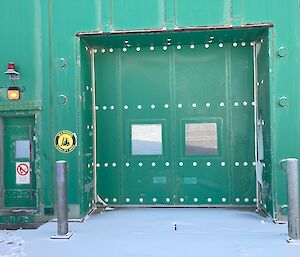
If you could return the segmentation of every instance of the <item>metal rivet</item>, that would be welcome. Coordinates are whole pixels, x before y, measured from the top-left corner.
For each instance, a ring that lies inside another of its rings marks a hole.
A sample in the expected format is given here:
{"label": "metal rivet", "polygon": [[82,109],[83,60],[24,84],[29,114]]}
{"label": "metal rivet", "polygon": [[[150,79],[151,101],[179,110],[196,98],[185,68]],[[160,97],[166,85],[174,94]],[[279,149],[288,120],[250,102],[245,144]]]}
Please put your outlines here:
{"label": "metal rivet", "polygon": [[253,198],[253,202],[255,202],[256,204],[257,200],[256,198],[255,198]]}
{"label": "metal rivet", "polygon": [[248,103],[245,101],[243,103],[244,106],[247,106]]}
{"label": "metal rivet", "polygon": [[225,105],[224,102],[220,102],[220,106],[223,107]]}
{"label": "metal rivet", "polygon": [[127,197],[125,201],[127,202],[130,202],[130,199],[128,198]]}
{"label": "metal rivet", "polygon": [[170,198],[166,198],[166,202],[170,202]]}
{"label": "metal rivet", "polygon": [[153,103],[151,106],[151,109],[155,109],[155,105]]}
{"label": "metal rivet", "polygon": [[255,44],[255,42],[251,42],[250,45],[253,47]]}
{"label": "metal rivet", "polygon": [[249,202],[249,199],[247,198],[244,199],[245,202]]}
{"label": "metal rivet", "polygon": [[140,105],[138,105],[137,108],[140,109],[143,107]]}
{"label": "metal rivet", "polygon": [[113,48],[109,48],[109,52],[112,53],[113,52]]}
{"label": "metal rivet", "polygon": [[195,103],[193,103],[192,106],[194,108],[198,105]]}
{"label": "metal rivet", "polygon": [[108,163],[104,163],[104,167],[108,167],[110,165]]}
{"label": "metal rivet", "polygon": [[243,164],[244,166],[248,166],[248,162],[244,162]]}
{"label": "metal rivet", "polygon": [[263,43],[264,41],[264,39],[261,39],[260,42]]}
{"label": "metal rivet", "polygon": [[212,40],[207,41],[210,43],[211,43],[214,41]]}
{"label": "metal rivet", "polygon": [[221,162],[221,166],[225,167],[224,166],[226,165],[225,162]]}
{"label": "metal rivet", "polygon": [[233,47],[237,47],[238,46],[237,42],[233,42]]}
{"label": "metal rivet", "polygon": [[184,198],[180,198],[180,202],[184,202]]}
{"label": "metal rivet", "polygon": [[111,110],[115,110],[113,109],[115,108],[113,104],[110,108]]}
{"label": "metal rivet", "polygon": [[164,51],[167,50],[168,47],[167,46],[163,46],[163,49]]}
{"label": "metal rivet", "polygon": [[118,165],[116,163],[112,163],[112,167],[116,167]]}
{"label": "metal rivet", "polygon": [[87,164],[87,167],[90,168],[90,164]]}
{"label": "metal rivet", "polygon": [[125,46],[122,50],[124,51],[122,52],[126,52],[127,50],[127,48]]}
{"label": "metal rivet", "polygon": [[223,43],[219,43],[219,47],[222,48],[224,46]]}
{"label": "metal rivet", "polygon": [[158,201],[156,200],[158,199],[154,198],[152,200],[154,203]]}
{"label": "metal rivet", "polygon": [[195,47],[194,43],[193,45],[192,43],[190,46],[191,49],[194,49]]}
{"label": "metal rivet", "polygon": [[238,107],[237,106],[239,105],[238,102],[234,102],[234,106]]}
{"label": "metal rivet", "polygon": [[128,105],[124,105],[124,109],[127,110],[128,109]]}
{"label": "metal rivet", "polygon": [[226,202],[228,200],[226,198],[222,198],[222,202]]}
{"label": "metal rivet", "polygon": [[212,198],[208,198],[207,201],[210,202],[212,201]]}
{"label": "metal rivet", "polygon": [[243,42],[242,41],[241,46],[245,47],[247,45],[245,44],[247,43]]}
{"label": "metal rivet", "polygon": [[105,53],[106,50],[105,49],[101,49],[101,52],[104,53]]}
{"label": "metal rivet", "polygon": [[179,162],[179,166],[183,166],[183,162]]}
{"label": "metal rivet", "polygon": [[145,200],[143,198],[139,198],[139,202],[143,203],[142,202]]}
{"label": "metal rivet", "polygon": [[136,51],[140,52],[139,51],[142,49],[140,47],[136,47]]}
{"label": "metal rivet", "polygon": [[155,161],[154,163],[153,161],[151,165],[153,166],[151,167],[153,167],[157,166],[156,165]]}
{"label": "metal rivet", "polygon": [[127,44],[129,43],[129,40],[125,40],[124,43]]}
{"label": "metal rivet", "polygon": [[154,46],[150,46],[150,51],[153,51],[154,50]]}
{"label": "metal rivet", "polygon": [[94,49],[94,53],[97,53],[99,51],[96,49]]}
{"label": "metal rivet", "polygon": [[180,50],[181,49],[181,45],[177,45],[177,49]]}
{"label": "metal rivet", "polygon": [[197,166],[197,162],[193,162],[193,165],[194,167]]}
{"label": "metal rivet", "polygon": [[239,162],[235,162],[235,166],[239,166]]}
{"label": "metal rivet", "polygon": [[208,167],[211,166],[211,162],[207,162],[206,164]]}
{"label": "metal rivet", "polygon": [[116,202],[118,200],[115,198],[113,198],[113,202]]}
{"label": "metal rivet", "polygon": [[214,36],[210,36],[210,39],[214,39]]}
{"label": "metal rivet", "polygon": [[130,165],[127,161],[125,164],[126,167],[129,167]]}
{"label": "metal rivet", "polygon": [[194,202],[198,202],[198,198],[194,198],[194,200],[193,198]]}
{"label": "metal rivet", "polygon": [[86,46],[85,45],[85,50],[88,51],[88,47]]}
{"label": "metal rivet", "polygon": [[236,202],[240,202],[240,198],[236,198],[235,200]]}
{"label": "metal rivet", "polygon": [[100,163],[98,163],[97,162],[96,167],[100,167]]}
{"label": "metal rivet", "polygon": [[91,126],[87,125],[87,129],[91,128],[89,127]]}
{"label": "metal rivet", "polygon": [[104,201],[107,202],[109,201],[108,198],[105,198]]}
{"label": "metal rivet", "polygon": [[143,165],[143,163],[141,162],[138,164],[141,168]]}
{"label": "metal rivet", "polygon": [[206,103],[206,107],[210,107],[210,103]]}
{"label": "metal rivet", "polygon": [[170,105],[166,104],[165,103],[164,108],[168,109],[166,108],[169,108],[169,106]]}
{"label": "metal rivet", "polygon": [[178,104],[178,108],[182,108],[183,105],[182,104]]}
{"label": "metal rivet", "polygon": [[169,166],[170,165],[169,162],[165,162],[165,166]]}
{"label": "metal rivet", "polygon": [[210,45],[209,44],[205,44],[205,48],[208,49]]}
{"label": "metal rivet", "polygon": [[256,166],[256,162],[253,162],[252,165],[255,166]]}
{"label": "metal rivet", "polygon": [[98,106],[95,106],[95,109],[96,111],[100,109],[99,108]]}
{"label": "metal rivet", "polygon": [[107,106],[103,106],[102,108],[103,110],[107,110]]}

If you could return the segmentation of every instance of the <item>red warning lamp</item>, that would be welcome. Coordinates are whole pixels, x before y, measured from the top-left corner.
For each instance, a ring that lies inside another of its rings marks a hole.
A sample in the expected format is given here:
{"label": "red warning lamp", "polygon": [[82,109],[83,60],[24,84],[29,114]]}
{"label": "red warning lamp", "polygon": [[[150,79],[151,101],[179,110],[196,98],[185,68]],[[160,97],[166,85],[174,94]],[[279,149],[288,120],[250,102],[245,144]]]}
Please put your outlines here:
{"label": "red warning lamp", "polygon": [[19,100],[20,98],[20,89],[17,87],[9,87],[7,92],[7,96],[9,100]]}
{"label": "red warning lamp", "polygon": [[8,68],[6,72],[4,73],[8,75],[9,75],[10,80],[15,80],[19,79],[19,71],[18,73],[15,69],[15,64],[13,62],[9,62],[11,63],[8,63]]}

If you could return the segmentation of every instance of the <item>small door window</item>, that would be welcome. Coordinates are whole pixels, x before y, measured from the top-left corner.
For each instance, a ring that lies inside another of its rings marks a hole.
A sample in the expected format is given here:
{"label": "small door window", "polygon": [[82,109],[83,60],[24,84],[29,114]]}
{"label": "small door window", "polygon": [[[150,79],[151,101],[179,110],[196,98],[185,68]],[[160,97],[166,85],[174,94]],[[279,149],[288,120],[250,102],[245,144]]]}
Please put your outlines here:
{"label": "small door window", "polygon": [[133,124],[131,127],[132,155],[162,155],[162,125],[160,124]]}
{"label": "small door window", "polygon": [[218,154],[218,144],[217,123],[186,123],[185,126],[185,149],[186,155],[214,155]]}
{"label": "small door window", "polygon": [[30,157],[30,141],[28,140],[16,140],[15,143],[15,158],[24,158],[29,159]]}

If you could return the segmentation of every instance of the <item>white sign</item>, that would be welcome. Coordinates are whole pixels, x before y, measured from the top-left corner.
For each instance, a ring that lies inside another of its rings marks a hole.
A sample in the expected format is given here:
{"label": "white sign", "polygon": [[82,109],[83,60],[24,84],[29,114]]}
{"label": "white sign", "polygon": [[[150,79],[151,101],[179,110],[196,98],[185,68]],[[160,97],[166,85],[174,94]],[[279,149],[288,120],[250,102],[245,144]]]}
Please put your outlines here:
{"label": "white sign", "polygon": [[30,184],[30,162],[16,162],[16,184]]}

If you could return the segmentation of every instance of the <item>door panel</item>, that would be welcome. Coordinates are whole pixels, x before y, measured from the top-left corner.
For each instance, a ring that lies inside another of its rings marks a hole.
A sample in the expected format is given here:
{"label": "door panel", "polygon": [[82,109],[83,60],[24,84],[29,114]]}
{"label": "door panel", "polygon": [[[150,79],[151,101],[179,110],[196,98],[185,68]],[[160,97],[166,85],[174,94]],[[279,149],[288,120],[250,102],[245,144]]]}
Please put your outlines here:
{"label": "door panel", "polygon": [[28,116],[20,116],[18,117],[4,117],[3,120],[4,156],[4,207],[20,208],[27,207],[31,208],[36,207],[36,180],[34,162],[34,152],[35,147],[33,138],[34,136],[34,117]]}
{"label": "door panel", "polygon": [[[99,107],[97,114],[97,159],[99,163],[97,188],[99,195],[112,205],[253,205],[255,196],[255,170],[252,164],[254,160],[253,87],[253,51],[251,45],[234,47],[228,42],[222,47],[212,43],[208,49],[183,45],[179,48],[172,46],[164,49],[157,47],[152,51],[142,46],[138,52],[135,48],[128,48],[126,52],[116,49],[110,53],[98,51],[95,57],[96,95],[96,102]],[[162,135],[157,135],[158,129]]]}

